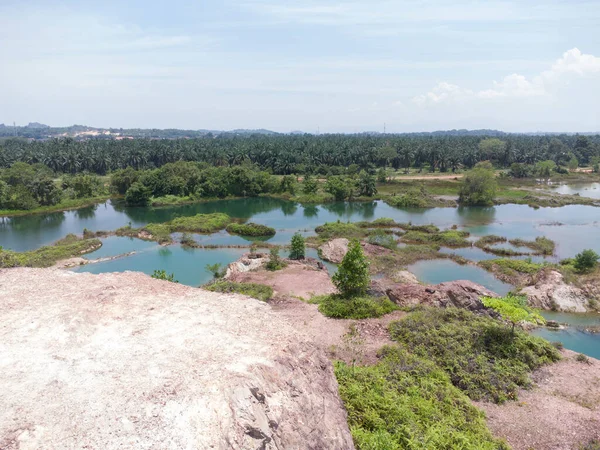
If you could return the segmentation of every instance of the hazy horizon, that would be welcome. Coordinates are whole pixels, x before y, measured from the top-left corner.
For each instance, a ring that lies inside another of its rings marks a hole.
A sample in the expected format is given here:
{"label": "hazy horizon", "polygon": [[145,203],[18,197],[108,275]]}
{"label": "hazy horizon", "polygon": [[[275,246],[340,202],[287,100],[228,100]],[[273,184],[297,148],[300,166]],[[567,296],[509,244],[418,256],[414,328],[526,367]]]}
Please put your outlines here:
{"label": "hazy horizon", "polygon": [[279,132],[336,133],[383,132],[384,122],[388,133],[426,132],[457,129],[494,129],[511,133],[600,132],[600,2],[587,0],[514,2],[493,0],[488,2],[429,0],[418,2],[384,0],[333,2],[310,0],[300,3],[289,0],[206,1],[198,4],[175,0],[166,4],[153,0],[128,2],[5,0],[0,7],[0,57],[4,69],[0,74],[0,123],[25,125],[32,121],[60,127],[79,124],[100,128],[171,128],[197,130],[267,129]]}

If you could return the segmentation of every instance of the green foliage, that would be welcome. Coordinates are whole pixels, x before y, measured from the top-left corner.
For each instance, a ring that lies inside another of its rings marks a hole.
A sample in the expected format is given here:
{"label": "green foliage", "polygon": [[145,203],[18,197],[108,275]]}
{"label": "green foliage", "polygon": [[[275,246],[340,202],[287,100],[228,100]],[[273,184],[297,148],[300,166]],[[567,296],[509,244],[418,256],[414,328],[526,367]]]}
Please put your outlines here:
{"label": "green foliage", "polygon": [[343,297],[361,296],[365,293],[370,283],[369,268],[369,261],[365,256],[359,241],[353,238],[349,243],[347,252],[332,279],[333,282]]}
{"label": "green foliage", "polygon": [[475,315],[467,310],[451,308],[445,309],[426,308],[414,312],[397,322],[390,324],[390,332],[392,339],[403,345],[410,353],[433,361],[449,375],[452,383],[474,400],[488,399],[498,403],[517,398],[518,387],[530,387],[529,372],[539,367],[558,360],[560,356],[556,349],[546,341],[516,329],[514,334],[501,323],[492,319]]}
{"label": "green foliage", "polygon": [[386,232],[382,230],[375,230],[369,234],[368,243],[379,246],[387,248],[393,250],[398,247],[398,243],[392,234]]}
{"label": "green foliage", "polygon": [[581,353],[576,356],[576,361],[588,364],[592,364],[591,363],[588,357],[584,354],[581,354]]}
{"label": "green foliage", "polygon": [[103,191],[102,183],[97,175],[89,174],[80,174],[73,176],[68,176],[63,178],[63,189],[72,189],[75,198],[87,198],[92,197]]}
{"label": "green foliage", "polygon": [[459,192],[459,202],[466,205],[489,206],[493,204],[498,188],[493,170],[481,168],[477,168],[469,172],[463,179]]}
{"label": "green foliage", "polygon": [[339,386],[339,392],[348,412],[348,421],[357,450],[419,450],[423,449],[438,450],[454,449],[473,450],[505,450],[509,447],[501,441],[494,438],[487,428],[484,414],[471,404],[467,396],[454,387],[445,372],[431,362],[410,354],[398,347],[385,347],[382,352],[382,359],[378,364],[364,367],[353,367],[337,361],[334,367]]}
{"label": "green foliage", "polygon": [[425,191],[423,187],[419,188],[412,188],[400,195],[389,196],[384,201],[391,206],[402,208],[424,208],[429,206],[430,196]]}
{"label": "green foliage", "polygon": [[327,179],[324,190],[333,196],[336,201],[342,201],[351,196],[352,194],[352,189],[351,184],[345,177],[339,176],[331,176]]}
{"label": "green foliage", "polygon": [[173,277],[175,277],[173,273],[169,274],[167,274],[165,270],[160,270],[156,269],[151,276],[153,278],[157,279],[171,282],[176,283],[180,283]]}
{"label": "green foliage", "polygon": [[131,185],[139,180],[139,172],[135,170],[131,167],[126,167],[128,168],[118,170],[114,172],[111,176],[111,180],[110,182],[112,190],[117,194],[124,195],[131,186]]}
{"label": "green foliage", "polygon": [[253,283],[240,283],[222,280],[218,280],[206,285],[203,288],[213,292],[230,293],[236,293],[248,296],[263,301],[268,301],[273,295],[273,289],[270,287],[265,285]]}
{"label": "green foliage", "polygon": [[487,270],[492,270],[494,266],[498,266],[501,270],[509,275],[514,271],[523,274],[537,274],[544,266],[543,264],[535,263],[525,260],[502,258],[497,259],[481,261],[478,263]]}
{"label": "green foliage", "polygon": [[543,325],[546,321],[538,312],[527,305],[527,296],[508,295],[500,298],[484,297],[481,298],[482,303],[487,307],[492,309],[499,313],[504,319],[510,321],[512,324],[512,330],[514,331],[514,326],[521,322],[529,322],[535,324]]}
{"label": "green foliage", "polygon": [[196,246],[196,242],[192,235],[188,233],[183,233],[180,242],[182,246],[192,247]]}
{"label": "green foliage", "polygon": [[210,214],[198,214],[194,216],[182,217],[176,218],[166,224],[169,226],[171,232],[184,232],[207,233],[213,233],[226,228],[230,224],[232,219],[226,214],[222,213],[214,213]]}
{"label": "green foliage", "polygon": [[477,247],[482,248],[498,243],[502,243],[507,242],[507,238],[495,235],[487,235],[480,238],[476,241],[474,245]]}
{"label": "green foliage", "polygon": [[280,182],[279,189],[280,192],[287,192],[293,195],[296,193],[296,187],[297,183],[295,177],[290,175],[287,175],[283,176]]}
{"label": "green foliage", "polygon": [[574,170],[578,168],[579,166],[579,162],[577,158],[576,158],[573,154],[568,163],[568,167],[570,170]]}
{"label": "green foliage", "polygon": [[226,268],[221,265],[223,264],[219,263],[215,263],[213,264],[206,264],[205,266],[205,270],[212,274],[214,279],[219,279],[224,277],[226,272]]}
{"label": "green foliage", "polygon": [[326,223],[315,228],[315,231],[321,239],[326,240],[345,237],[349,239],[356,238],[360,238],[365,236],[365,231],[355,224],[336,221],[338,222],[332,222]]}
{"label": "green foliage", "polygon": [[240,224],[236,223],[232,223],[226,226],[226,229],[228,233],[241,235],[246,236],[260,237],[263,236],[272,236],[276,234],[276,229],[260,224],[250,223]]}
{"label": "green foliage", "polygon": [[529,241],[521,239],[513,239],[508,242],[513,245],[517,247],[527,247],[533,249],[537,254],[550,255],[554,253],[555,246],[555,242],[545,237],[536,237],[534,241]]}
{"label": "green foliage", "polygon": [[551,160],[547,160],[545,161],[541,161],[536,164],[536,167],[537,175],[543,178],[550,178],[550,175],[551,177],[553,171],[557,168],[557,166],[555,162]]}
{"label": "green foliage", "polygon": [[409,231],[402,236],[402,240],[405,242],[420,244],[429,244],[434,243],[438,245],[449,247],[468,247],[472,244],[466,239],[469,235],[470,232],[454,230],[446,230],[446,231],[431,233],[427,233],[419,231]]}
{"label": "green foliage", "polygon": [[70,234],[50,246],[45,246],[35,250],[26,252],[16,252],[0,248],[0,268],[23,267],[49,267],[53,265],[58,261],[82,255],[98,249],[102,244],[100,240],[96,239],[80,239],[75,234]]}
{"label": "green foliage", "polygon": [[288,265],[283,261],[282,261],[279,255],[279,247],[272,247],[270,250],[270,256],[269,261],[265,264],[265,268],[270,271],[276,271],[284,268]]}
{"label": "green foliage", "polygon": [[364,170],[360,172],[359,177],[357,184],[359,195],[362,196],[372,197],[377,193],[376,182],[375,177]]}
{"label": "green foliage", "polygon": [[317,182],[314,178],[309,175],[306,175],[303,182],[302,190],[303,194],[308,195],[312,195],[316,194],[318,190],[318,186]]}
{"label": "green foliage", "polygon": [[133,206],[146,206],[150,203],[150,199],[152,194],[151,190],[143,184],[139,182],[134,182],[127,190],[125,196],[125,200],[128,205]]}
{"label": "green foliage", "polygon": [[309,302],[319,304],[319,311],[325,316],[337,319],[360,319],[380,317],[398,309],[398,307],[386,297],[355,296],[350,298],[337,294],[330,294],[332,295],[314,296]]}
{"label": "green foliage", "polygon": [[575,256],[574,261],[574,267],[578,272],[583,273],[592,271],[597,265],[600,257],[596,252],[590,249],[586,249],[580,253]]}
{"label": "green foliage", "polygon": [[305,239],[300,233],[296,233],[292,236],[291,241],[289,259],[296,260],[301,260],[305,258]]}

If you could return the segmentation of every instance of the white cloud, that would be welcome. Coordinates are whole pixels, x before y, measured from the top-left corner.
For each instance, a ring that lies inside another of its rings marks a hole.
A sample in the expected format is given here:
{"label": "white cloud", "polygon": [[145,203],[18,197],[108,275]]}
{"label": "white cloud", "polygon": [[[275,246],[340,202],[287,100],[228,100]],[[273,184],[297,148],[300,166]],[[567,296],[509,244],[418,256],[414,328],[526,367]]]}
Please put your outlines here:
{"label": "white cloud", "polygon": [[574,75],[579,77],[600,74],[600,58],[593,55],[583,54],[579,49],[575,48],[566,52],[552,65],[551,69],[543,72],[530,80],[526,76],[514,73],[505,77],[500,81],[493,81],[493,88],[476,91],[445,82],[438,83],[431,91],[413,98],[413,102],[419,106],[432,105],[453,101],[478,99],[483,100],[490,100],[504,98],[516,98],[550,96],[555,89],[557,82]]}

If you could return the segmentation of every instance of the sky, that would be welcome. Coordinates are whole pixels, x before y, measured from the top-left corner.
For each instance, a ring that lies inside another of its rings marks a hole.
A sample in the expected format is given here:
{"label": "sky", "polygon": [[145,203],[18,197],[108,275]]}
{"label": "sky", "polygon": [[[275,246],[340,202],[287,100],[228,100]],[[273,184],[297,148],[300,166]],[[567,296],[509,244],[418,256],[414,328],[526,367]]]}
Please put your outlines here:
{"label": "sky", "polygon": [[554,131],[581,132],[600,131],[600,0],[509,1],[439,0],[300,0],[171,0],[167,2],[156,0],[0,0],[0,123],[23,125],[35,121],[54,126],[81,124],[99,127],[209,129],[265,128],[277,131],[332,132],[384,131],[401,132],[487,128],[515,132]]}

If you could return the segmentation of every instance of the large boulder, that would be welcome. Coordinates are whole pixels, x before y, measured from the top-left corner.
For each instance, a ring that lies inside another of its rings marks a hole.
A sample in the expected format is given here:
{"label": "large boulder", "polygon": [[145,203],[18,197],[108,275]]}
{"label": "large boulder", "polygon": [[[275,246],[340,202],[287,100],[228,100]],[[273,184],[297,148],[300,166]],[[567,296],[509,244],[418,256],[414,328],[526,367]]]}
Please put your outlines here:
{"label": "large boulder", "polygon": [[344,238],[337,238],[339,239],[334,239],[320,246],[319,249],[321,258],[327,261],[337,264],[341,263],[348,250],[349,240]]}
{"label": "large boulder", "polygon": [[332,367],[325,355],[262,302],[237,294],[220,294],[153,279],[141,273],[83,274],[47,269],[12,269],[0,271],[0,441],[1,449],[145,448],[150,449],[354,449]]}
{"label": "large boulder", "polygon": [[589,303],[588,298],[583,290],[575,286],[565,283],[562,274],[554,270],[550,270],[543,273],[535,285],[529,286],[522,289],[520,293],[527,296],[528,302],[531,306],[542,309],[563,311],[570,312],[587,312]]}
{"label": "large boulder", "polygon": [[497,297],[497,294],[476,283],[465,280],[460,280],[433,285],[409,284],[398,284],[393,287],[388,289],[386,293],[390,299],[400,306],[406,306],[423,305],[439,307],[456,307],[466,309],[475,312],[487,311],[480,299],[485,296],[493,297]]}

